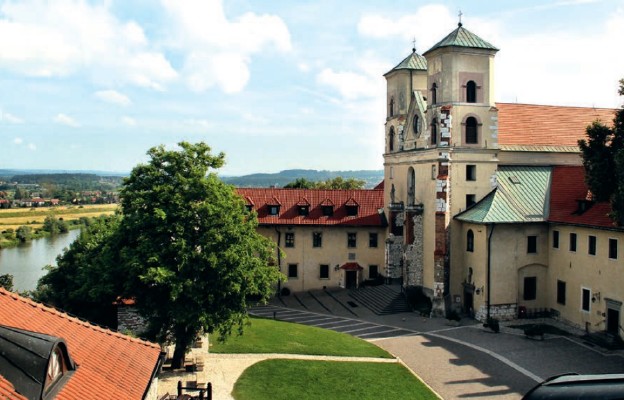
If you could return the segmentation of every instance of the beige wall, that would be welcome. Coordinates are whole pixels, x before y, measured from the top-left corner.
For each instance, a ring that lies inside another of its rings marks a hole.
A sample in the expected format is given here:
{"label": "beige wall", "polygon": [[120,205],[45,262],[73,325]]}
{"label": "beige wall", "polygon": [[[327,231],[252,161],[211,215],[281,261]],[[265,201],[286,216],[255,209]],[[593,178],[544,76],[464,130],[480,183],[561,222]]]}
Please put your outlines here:
{"label": "beige wall", "polygon": [[[299,226],[282,226],[277,229],[281,232],[280,248],[282,252],[280,270],[284,275],[288,277],[289,264],[296,264],[298,268],[298,276],[282,283],[282,287],[286,287],[295,292],[318,289],[342,287],[345,283],[345,272],[340,269],[336,270],[336,266],[340,266],[348,262],[356,262],[364,268],[358,275],[358,282],[369,278],[369,265],[377,265],[379,273],[383,275],[384,271],[384,245],[386,237],[386,228],[374,227],[358,227],[324,226],[315,227]],[[274,226],[265,226],[258,229],[260,233],[277,243],[278,235]],[[314,232],[322,232],[322,247],[313,247],[312,237]],[[356,232],[356,248],[347,247],[347,232]],[[295,242],[293,247],[285,247],[285,233],[294,233]],[[329,279],[320,279],[320,264],[329,265]],[[369,233],[378,233],[378,243],[376,248],[369,247]],[[350,254],[355,255],[353,260],[348,259]]]}

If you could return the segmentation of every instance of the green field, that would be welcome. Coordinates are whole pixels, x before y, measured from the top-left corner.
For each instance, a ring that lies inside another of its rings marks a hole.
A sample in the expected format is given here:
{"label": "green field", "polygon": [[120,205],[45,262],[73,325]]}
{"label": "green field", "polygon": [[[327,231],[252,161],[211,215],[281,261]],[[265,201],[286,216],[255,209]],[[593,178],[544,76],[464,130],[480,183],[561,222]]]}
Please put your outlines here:
{"label": "green field", "polygon": [[352,336],[328,330],[292,323],[256,318],[251,318],[251,325],[246,327],[243,336],[232,336],[224,344],[211,339],[210,353],[271,353],[317,355],[346,356],[392,358],[390,354],[378,347],[370,343]]}

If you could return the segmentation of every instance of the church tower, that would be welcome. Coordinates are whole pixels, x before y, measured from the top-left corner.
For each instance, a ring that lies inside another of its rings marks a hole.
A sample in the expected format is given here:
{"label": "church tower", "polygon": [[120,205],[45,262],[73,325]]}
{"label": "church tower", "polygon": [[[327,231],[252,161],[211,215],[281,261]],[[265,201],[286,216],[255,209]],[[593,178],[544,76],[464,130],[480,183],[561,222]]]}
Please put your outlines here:
{"label": "church tower", "polygon": [[[400,79],[395,70],[407,60],[385,75],[388,82],[388,117],[386,121],[386,147],[384,157],[386,202],[390,233],[386,246],[386,265],[388,276],[392,278],[399,276],[406,289],[418,291],[430,298],[433,304],[432,315],[444,315],[445,302],[453,301],[448,294],[457,292],[453,285],[461,285],[461,276],[454,280],[453,273],[462,274],[462,268],[453,269],[452,244],[463,242],[461,233],[453,231],[453,216],[471,206],[491,190],[491,179],[497,167],[497,113],[493,96],[493,71],[494,57],[498,49],[466,29],[459,23],[457,28],[423,54],[426,67],[426,83],[418,69],[417,85],[410,79]],[[400,93],[408,90],[410,94],[410,102],[403,108],[391,109]]]}

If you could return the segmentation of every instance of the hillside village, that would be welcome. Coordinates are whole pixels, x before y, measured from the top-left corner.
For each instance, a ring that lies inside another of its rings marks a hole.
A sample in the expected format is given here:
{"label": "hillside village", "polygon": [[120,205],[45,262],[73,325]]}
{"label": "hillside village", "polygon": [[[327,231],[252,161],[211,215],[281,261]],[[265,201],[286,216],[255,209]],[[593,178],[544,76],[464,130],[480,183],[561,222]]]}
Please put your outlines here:
{"label": "hillside village", "polygon": [[[282,296],[317,290],[356,290],[366,285],[388,285],[399,287],[413,305],[426,298],[427,317],[444,318],[452,312],[487,323],[540,315],[587,332],[621,339],[624,275],[619,271],[624,253],[624,230],[609,218],[610,204],[594,201],[586,183],[577,141],[585,137],[585,127],[597,119],[610,125],[617,110],[495,102],[493,89],[495,59],[498,48],[460,25],[421,56],[415,49],[386,74],[387,90],[383,181],[373,189],[347,190],[237,188],[248,210],[257,214],[260,233],[277,243],[276,267],[288,278],[275,289]],[[49,372],[45,382],[34,382],[15,372],[14,364],[0,363],[0,394],[12,398],[103,398],[158,399],[158,371],[165,358],[157,345],[101,329],[15,294],[0,290],[0,308],[3,324],[0,339],[18,346],[29,337],[44,349],[36,367]],[[116,373],[113,378],[100,375],[101,366]],[[17,307],[29,316],[14,317]]]}

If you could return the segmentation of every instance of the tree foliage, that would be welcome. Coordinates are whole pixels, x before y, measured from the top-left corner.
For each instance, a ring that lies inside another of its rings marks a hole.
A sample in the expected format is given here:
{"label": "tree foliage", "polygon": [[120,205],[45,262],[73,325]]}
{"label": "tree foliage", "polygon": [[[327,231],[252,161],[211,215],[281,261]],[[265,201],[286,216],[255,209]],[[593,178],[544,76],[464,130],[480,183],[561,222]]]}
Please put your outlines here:
{"label": "tree foliage", "polygon": [[256,232],[257,222],[254,214],[247,213],[242,199],[213,173],[207,173],[223,164],[224,154],[212,155],[206,143],[191,144],[182,142],[178,151],[166,150],[162,145],[148,150],[149,162],[135,167],[120,192],[122,216],[115,224],[87,226],[86,232],[58,261],[58,267],[50,269],[49,274],[42,278],[38,298],[85,317],[94,319],[95,308],[111,303],[119,296],[134,298],[136,306],[149,324],[148,336],[162,342],[173,340],[176,345],[173,367],[181,366],[187,349],[198,334],[218,332],[224,338],[236,328],[242,331],[249,299],[265,300],[270,296],[280,275],[277,269],[269,265],[276,249],[271,241]]}
{"label": "tree foliage", "polygon": [[349,178],[345,179],[341,177],[337,177],[335,178],[330,178],[324,181],[311,181],[304,178],[298,178],[294,181],[287,184],[283,188],[312,189],[363,189],[366,181],[354,178]]}
{"label": "tree foliage", "polygon": [[0,275],[0,287],[1,287],[9,291],[13,291],[13,275],[9,274],[2,274],[4,275]]}
{"label": "tree foliage", "polygon": [[[579,147],[582,153],[586,183],[597,201],[610,201],[612,210],[611,216],[619,226],[624,226],[624,106],[616,112],[612,127],[606,125],[600,121],[594,121],[586,130],[587,139],[579,140]],[[620,95],[624,95],[624,78],[619,81],[620,86],[618,91]]]}
{"label": "tree foliage", "polygon": [[22,242],[26,242],[32,238],[32,228],[28,226],[22,226],[18,227],[15,233],[17,239],[18,239]]}

